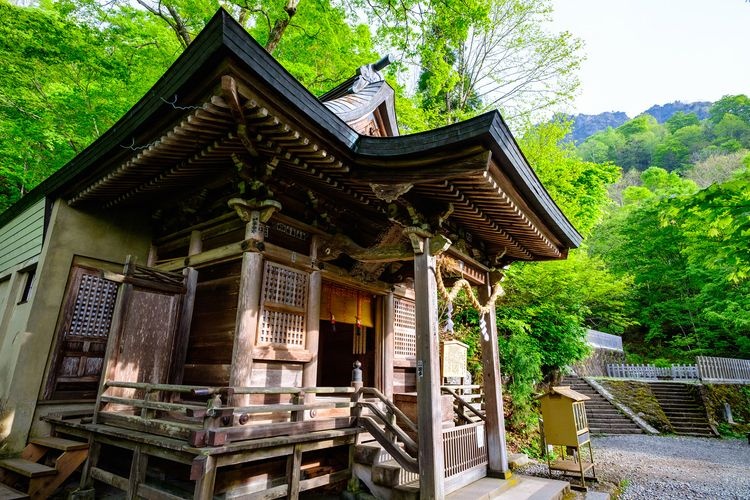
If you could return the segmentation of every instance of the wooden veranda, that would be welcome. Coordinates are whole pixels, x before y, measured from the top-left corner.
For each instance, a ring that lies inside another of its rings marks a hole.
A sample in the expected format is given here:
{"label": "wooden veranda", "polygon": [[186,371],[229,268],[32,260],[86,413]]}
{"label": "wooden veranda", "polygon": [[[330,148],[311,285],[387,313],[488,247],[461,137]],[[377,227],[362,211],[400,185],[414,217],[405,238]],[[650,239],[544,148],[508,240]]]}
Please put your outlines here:
{"label": "wooden veranda", "polygon": [[[348,481],[352,478],[353,446],[359,442],[373,441],[384,447],[404,469],[419,476],[418,426],[377,389],[363,387],[313,388],[203,387],[113,381],[105,383],[93,415],[75,412],[46,418],[57,434],[88,440],[90,451],[77,498],[90,497],[94,492],[90,487],[95,480],[125,492],[128,498],[170,499],[243,498],[296,498],[302,491]],[[444,443],[444,479],[449,492],[486,475],[488,457],[485,441],[485,418],[478,386],[444,386],[443,392],[452,396],[457,426],[441,430],[441,439]],[[236,395],[255,397],[276,397],[289,402],[233,407],[222,404]]]}

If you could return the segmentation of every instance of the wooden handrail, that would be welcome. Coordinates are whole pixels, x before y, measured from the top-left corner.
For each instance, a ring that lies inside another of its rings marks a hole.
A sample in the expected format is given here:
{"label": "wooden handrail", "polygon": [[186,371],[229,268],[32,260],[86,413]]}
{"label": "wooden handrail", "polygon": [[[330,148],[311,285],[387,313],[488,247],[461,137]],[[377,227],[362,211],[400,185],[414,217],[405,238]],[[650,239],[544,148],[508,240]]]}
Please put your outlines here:
{"label": "wooden handrail", "polygon": [[407,471],[415,473],[419,473],[418,459],[407,454],[397,443],[390,440],[374,420],[370,416],[359,417],[359,424],[373,436],[386,450],[396,462]]}
{"label": "wooden handrail", "polygon": [[418,432],[417,425],[413,422],[391,401],[377,389],[369,387],[364,387],[360,389],[360,394],[367,394],[375,397],[388,407],[388,409],[402,421],[412,432],[416,433]]}
{"label": "wooden handrail", "polygon": [[[472,413],[483,421],[486,421],[486,417],[474,408],[471,404],[466,401],[459,395],[450,387],[442,386],[440,390],[454,397],[453,398],[458,405],[467,409]],[[465,420],[466,416],[461,415]]]}
{"label": "wooden handrail", "polygon": [[397,425],[392,424],[389,418],[372,402],[360,402],[359,404],[368,408],[372,413],[376,415],[381,422],[402,441],[406,450],[415,456],[418,452],[418,445]]}
{"label": "wooden handrail", "polygon": [[[368,431],[383,448],[407,471],[417,473],[419,469],[417,460],[418,446],[410,436],[396,423],[397,419],[413,432],[417,433],[417,426],[398,408],[388,398],[375,388],[367,387],[362,387],[353,395],[352,400],[355,404],[355,414],[358,425]],[[385,413],[378,407],[376,402],[360,400],[363,395],[369,395],[380,401],[387,408]],[[362,416],[360,411],[364,408],[371,410],[371,415]],[[403,449],[397,442],[403,442]],[[381,429],[381,424],[386,430]]]}

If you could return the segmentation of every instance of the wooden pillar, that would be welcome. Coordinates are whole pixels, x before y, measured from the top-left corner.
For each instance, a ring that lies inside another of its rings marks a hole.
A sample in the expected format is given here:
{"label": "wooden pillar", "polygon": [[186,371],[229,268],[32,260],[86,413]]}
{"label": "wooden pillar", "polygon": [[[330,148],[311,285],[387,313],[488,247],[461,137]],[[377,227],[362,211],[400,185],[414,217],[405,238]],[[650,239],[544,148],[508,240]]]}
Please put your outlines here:
{"label": "wooden pillar", "polygon": [[384,359],[384,329],[383,325],[384,307],[384,301],[382,296],[376,296],[375,301],[374,336],[375,341],[374,348],[374,379],[372,386],[376,388],[386,395],[384,380],[384,370],[385,366]]}
{"label": "wooden pillar", "polygon": [[384,298],[383,317],[382,325],[383,331],[382,347],[383,351],[382,361],[383,365],[382,371],[383,375],[383,392],[389,399],[393,399],[394,368],[395,346],[395,298],[393,292],[389,292]]}
{"label": "wooden pillar", "polygon": [[[482,369],[486,417],[485,425],[488,450],[488,473],[489,477],[510,478],[507,456],[500,367],[498,349],[498,338],[496,316],[494,309],[484,316],[487,327],[488,339],[481,337]],[[489,274],[486,274],[486,285],[479,286],[479,301],[484,304],[491,294],[491,286]]]}
{"label": "wooden pillar", "polygon": [[303,387],[315,387],[317,383],[319,339],[320,311],[320,304],[322,288],[322,277],[320,271],[316,270],[310,274],[309,281],[309,287],[308,304],[306,322],[306,340],[305,349],[311,353],[311,360],[303,366],[302,383]]}
{"label": "wooden pillar", "polygon": [[[207,500],[213,498],[217,471],[215,456],[209,455],[204,455],[193,460],[193,469],[197,469],[196,476],[197,474],[193,500]],[[194,474],[191,469],[191,476]]]}
{"label": "wooden pillar", "polygon": [[429,238],[423,238],[423,252],[415,255],[414,265],[415,269],[416,321],[416,343],[417,365],[416,369],[418,437],[419,451],[420,499],[444,499],[444,464],[440,391],[439,349],[437,302],[437,290],[435,274],[436,264],[435,258],[430,254]]}
{"label": "wooden pillar", "polygon": [[128,483],[128,490],[125,497],[129,500],[134,500],[141,497],[138,496],[138,486],[143,483],[145,483],[145,479],[148,462],[148,456],[142,452],[141,446],[136,446],[133,453],[129,478]]}
{"label": "wooden pillar", "polygon": [[[263,272],[263,255],[256,252],[244,252],[242,260],[236,326],[234,340],[229,386],[246,387],[251,385],[251,380],[253,360],[253,349],[255,344],[258,325]],[[260,222],[260,213],[254,210],[247,224],[245,238],[263,242],[263,234]],[[235,395],[231,404],[238,406],[247,406],[249,402],[249,395]]]}

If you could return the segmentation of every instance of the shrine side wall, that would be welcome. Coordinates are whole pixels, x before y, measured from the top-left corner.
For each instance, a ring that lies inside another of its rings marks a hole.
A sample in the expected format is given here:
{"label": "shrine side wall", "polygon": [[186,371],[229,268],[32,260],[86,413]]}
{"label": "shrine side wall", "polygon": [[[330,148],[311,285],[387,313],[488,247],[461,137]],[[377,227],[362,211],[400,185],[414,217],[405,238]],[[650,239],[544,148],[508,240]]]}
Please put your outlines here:
{"label": "shrine side wall", "polygon": [[0,351],[0,365],[7,368],[8,376],[0,380],[0,407],[4,409],[0,422],[0,453],[12,452],[24,447],[48,368],[48,363],[71,266],[75,256],[112,262],[124,262],[127,255],[132,255],[141,262],[145,262],[151,241],[150,233],[144,221],[148,220],[132,212],[95,214],[71,208],[61,199],[54,204],[45,242],[37,266],[36,285],[27,303],[23,305],[23,320],[16,323],[16,330],[8,333],[15,339],[11,348]]}

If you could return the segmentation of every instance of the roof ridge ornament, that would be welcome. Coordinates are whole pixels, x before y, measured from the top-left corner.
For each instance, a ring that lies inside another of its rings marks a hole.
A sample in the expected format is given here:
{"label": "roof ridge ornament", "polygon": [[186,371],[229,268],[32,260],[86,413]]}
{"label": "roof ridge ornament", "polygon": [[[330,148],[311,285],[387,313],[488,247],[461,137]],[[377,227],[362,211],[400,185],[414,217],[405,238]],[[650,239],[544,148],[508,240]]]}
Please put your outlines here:
{"label": "roof ridge ornament", "polygon": [[361,66],[356,71],[357,78],[352,85],[352,92],[357,93],[364,89],[369,84],[380,82],[386,80],[380,71],[393,62],[393,60],[390,54],[387,54],[375,63]]}

